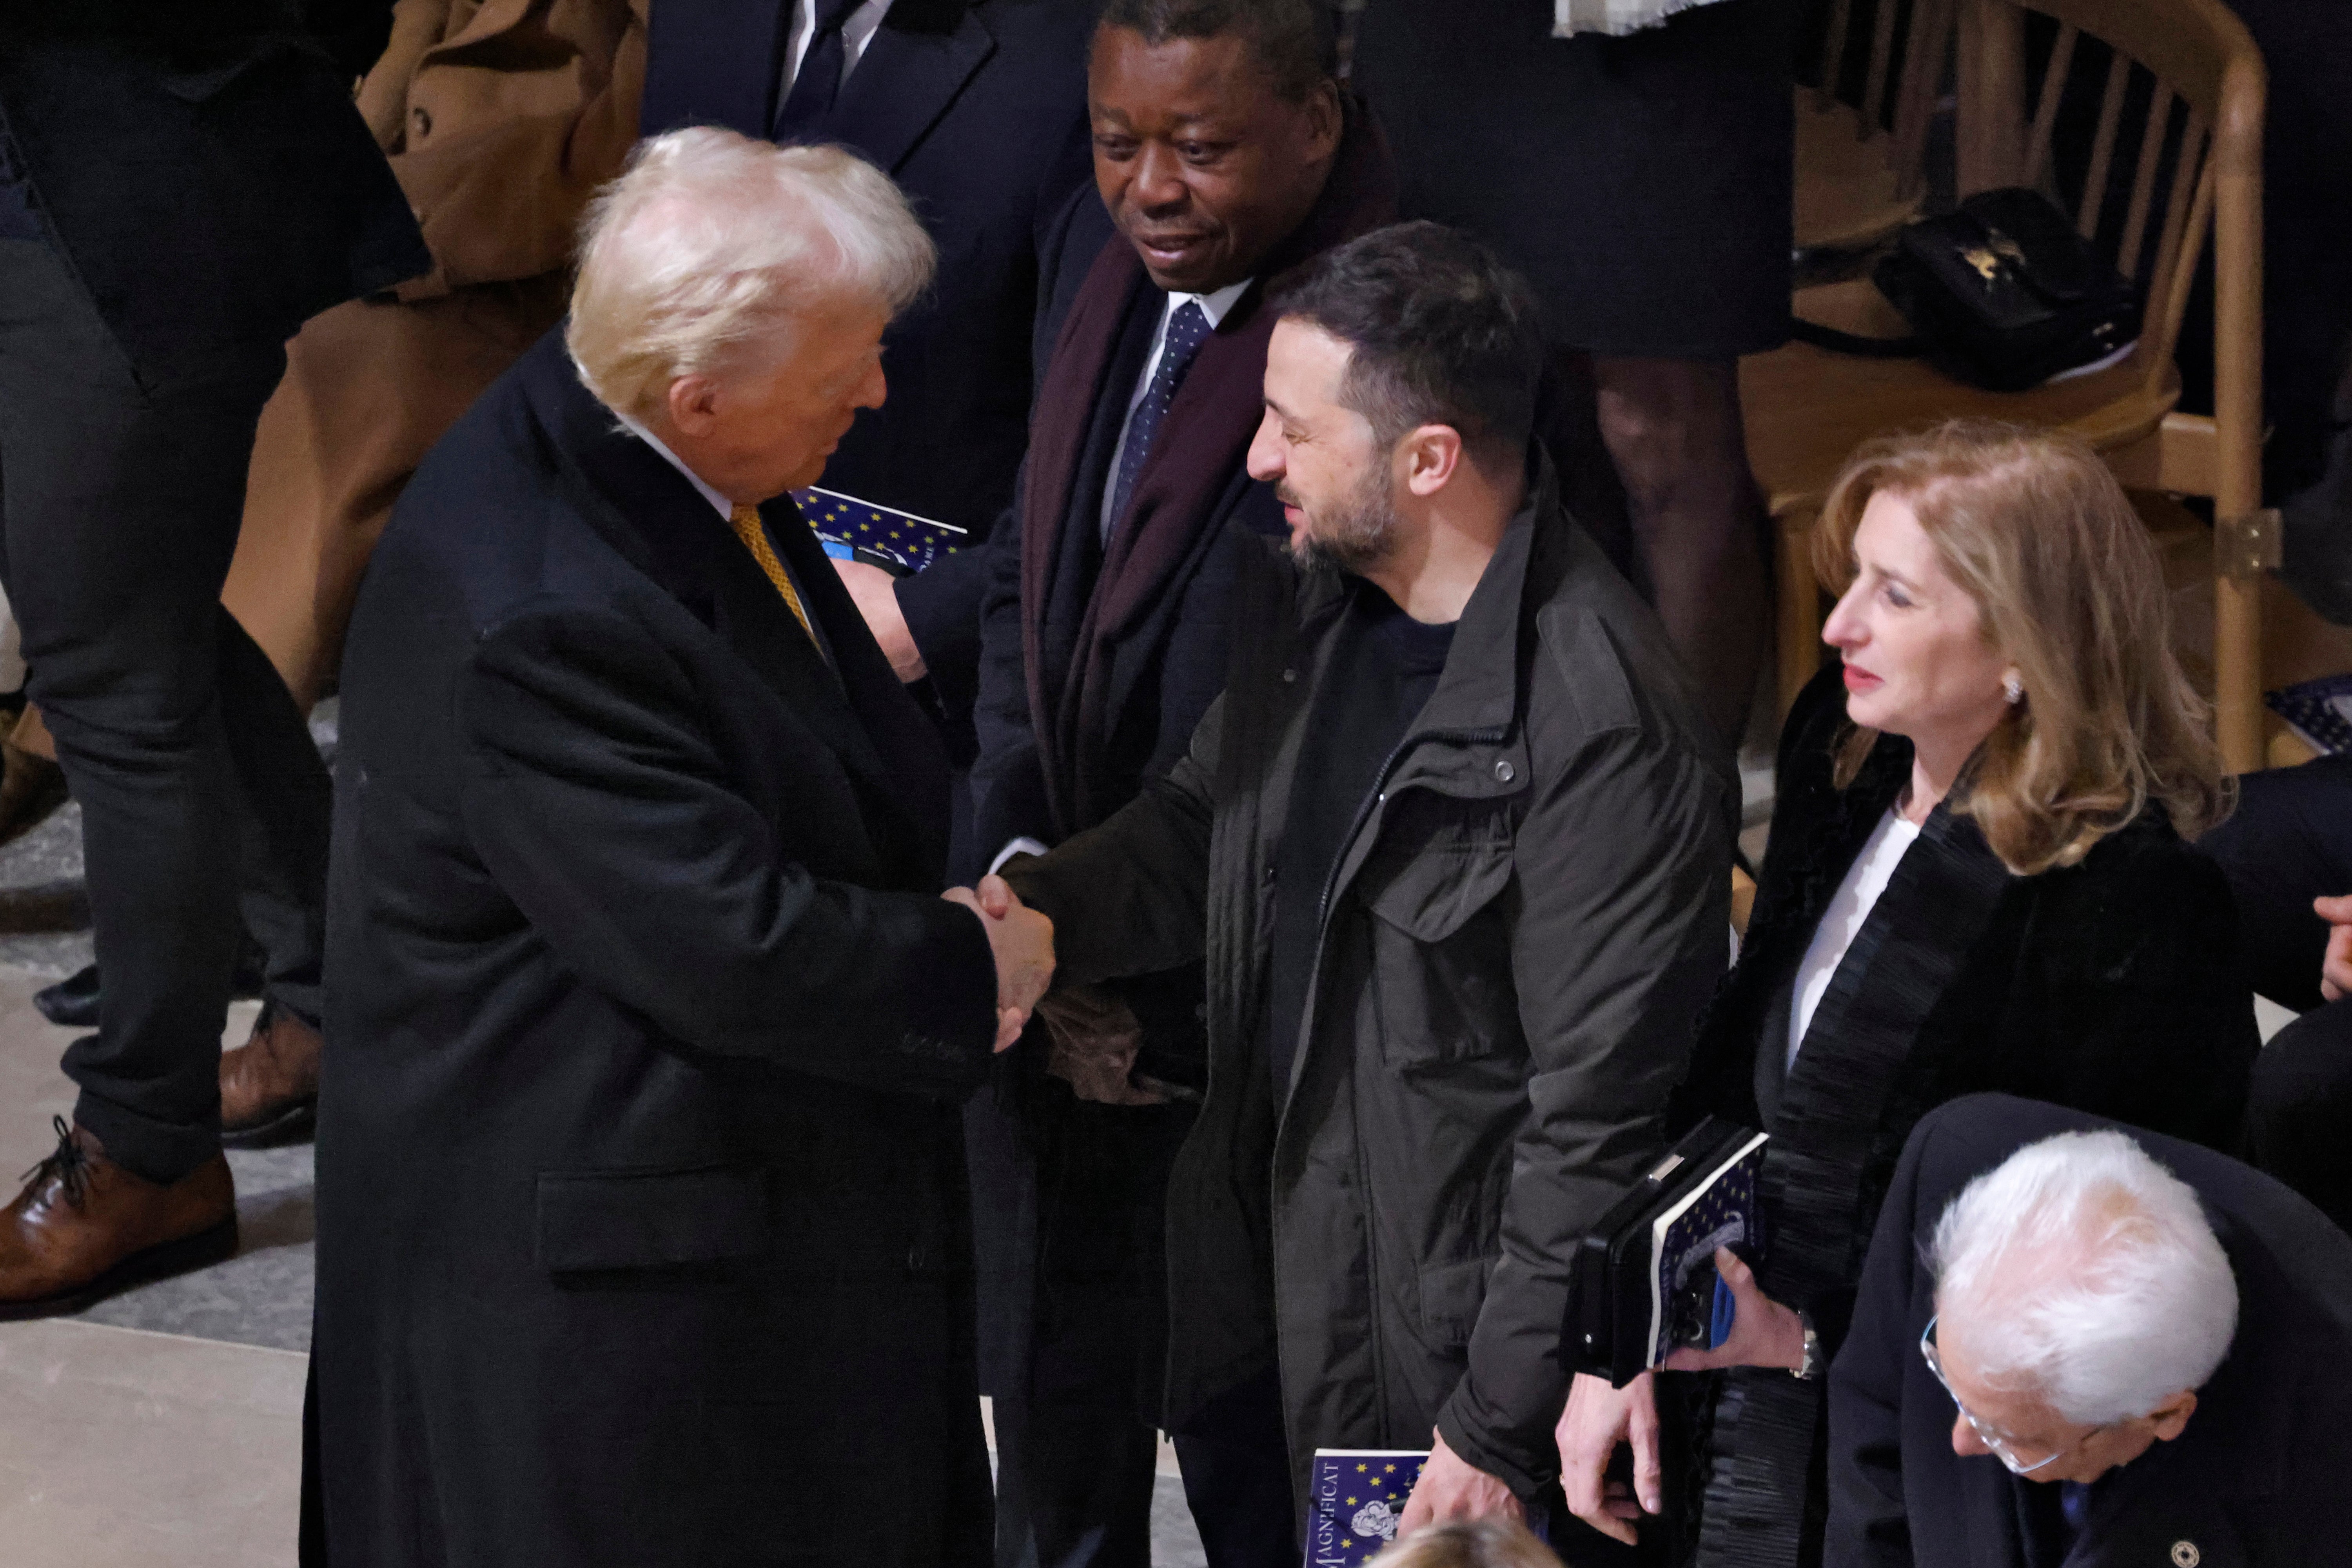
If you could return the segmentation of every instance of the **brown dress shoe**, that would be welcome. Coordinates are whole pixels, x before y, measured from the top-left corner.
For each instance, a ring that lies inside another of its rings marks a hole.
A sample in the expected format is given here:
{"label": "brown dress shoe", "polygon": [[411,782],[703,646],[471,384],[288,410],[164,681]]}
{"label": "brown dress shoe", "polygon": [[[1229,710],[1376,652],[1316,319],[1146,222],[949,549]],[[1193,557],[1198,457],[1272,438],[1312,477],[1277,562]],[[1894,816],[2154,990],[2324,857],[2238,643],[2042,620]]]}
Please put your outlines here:
{"label": "brown dress shoe", "polygon": [[297,1140],[311,1128],[319,1088],[322,1043],[320,1033],[290,1011],[266,1003],[247,1044],[223,1053],[219,1072],[224,1145],[235,1148],[259,1148]]}
{"label": "brown dress shoe", "polygon": [[60,1140],[57,1150],[27,1173],[27,1185],[0,1217],[0,1321],[75,1311],[130,1285],[204,1266],[234,1254],[237,1241],[233,1179],[224,1158],[217,1154],[179,1181],[166,1184],[148,1181],[108,1159],[96,1135],[58,1117],[52,1120]]}

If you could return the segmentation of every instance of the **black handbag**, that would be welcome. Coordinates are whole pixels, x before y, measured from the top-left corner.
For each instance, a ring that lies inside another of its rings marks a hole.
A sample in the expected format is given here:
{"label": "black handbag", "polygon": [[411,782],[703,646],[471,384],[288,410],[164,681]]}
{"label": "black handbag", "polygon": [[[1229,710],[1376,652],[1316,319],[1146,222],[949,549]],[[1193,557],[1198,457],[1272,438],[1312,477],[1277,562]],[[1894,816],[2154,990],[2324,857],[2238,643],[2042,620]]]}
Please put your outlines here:
{"label": "black handbag", "polygon": [[1727,1289],[1719,1288],[1713,1258],[1717,1247],[1727,1247],[1753,1265],[1761,1260],[1763,1239],[1757,1186],[1767,1135],[1711,1117],[1693,1131],[1600,1217],[1570,1258],[1570,1299],[1564,1333],[1569,1365],[1622,1386],[1641,1372],[1659,1365],[1674,1347],[1715,1345],[1729,1329]]}
{"label": "black handbag", "polygon": [[1955,378],[1989,390],[2017,392],[2114,354],[2136,340],[2143,305],[2137,290],[2078,234],[2061,211],[2036,190],[2008,186],[1971,195],[1953,212],[1908,225],[1873,272],[1876,287],[1912,325],[1928,362]]}

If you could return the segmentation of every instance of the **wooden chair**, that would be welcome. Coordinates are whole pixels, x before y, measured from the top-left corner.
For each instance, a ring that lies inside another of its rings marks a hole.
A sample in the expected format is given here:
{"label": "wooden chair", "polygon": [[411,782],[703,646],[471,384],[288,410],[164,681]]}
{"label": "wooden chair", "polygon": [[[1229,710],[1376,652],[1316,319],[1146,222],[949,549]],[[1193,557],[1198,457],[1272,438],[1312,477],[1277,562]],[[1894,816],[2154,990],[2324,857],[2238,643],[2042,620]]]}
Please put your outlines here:
{"label": "wooden chair", "polygon": [[[2277,558],[2276,518],[2260,508],[2261,153],[2266,76],[2256,45],[2221,0],[1957,0],[1961,191],[2014,183],[2047,189],[2075,215],[2078,227],[2147,290],[2141,334],[2130,357],[2116,366],[2020,394],[1987,393],[1948,380],[1920,362],[1853,359],[1796,343],[1742,363],[1742,389],[1751,460],[1780,529],[1780,668],[1784,708],[1818,665],[1821,605],[1806,538],[1838,468],[1863,439],[1967,414],[2065,428],[2101,449],[2126,484],[2214,500],[2215,671],[2219,742],[2232,769],[2260,767],[2263,750],[2258,578]],[[2174,413],[2180,384],[2173,356],[2188,297],[2210,233],[2215,259],[2215,414],[2209,418]],[[2071,90],[2086,85],[2097,105],[2079,190],[2062,194],[2052,144]],[[2027,14],[2055,23],[2055,36],[2029,96]],[[2126,128],[2124,110],[2146,89],[2147,109]],[[2108,193],[2128,184],[2120,205]]]}
{"label": "wooden chair", "polygon": [[[1872,0],[1869,14],[1856,16],[1853,0],[1828,0],[1821,50],[1810,64],[1817,75],[1796,89],[1795,135],[1794,244],[1799,252],[1853,252],[1876,244],[1918,216],[1926,195],[1923,155],[1936,96],[1948,58],[1955,0]],[[1866,55],[1855,47],[1867,39]]]}

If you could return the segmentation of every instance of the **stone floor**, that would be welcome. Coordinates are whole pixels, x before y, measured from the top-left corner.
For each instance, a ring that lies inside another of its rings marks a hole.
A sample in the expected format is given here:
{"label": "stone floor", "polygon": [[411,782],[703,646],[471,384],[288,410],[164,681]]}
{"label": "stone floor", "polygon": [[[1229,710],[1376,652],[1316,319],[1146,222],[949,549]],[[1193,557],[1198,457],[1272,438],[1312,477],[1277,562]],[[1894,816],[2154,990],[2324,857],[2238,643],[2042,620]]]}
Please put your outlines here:
{"label": "stone floor", "polygon": [[[217,1266],[123,1293],[70,1319],[0,1325],[0,1568],[268,1568],[294,1563],[299,1462],[299,1420],[309,1340],[313,1258],[312,1152],[306,1146],[229,1155],[238,1191],[240,1251]],[[73,1033],[48,1025],[30,1004],[34,990],[89,961],[88,910],[81,889],[78,814],[69,805],[31,834],[0,848],[0,1182],[13,1196],[16,1178],[54,1147],[50,1117],[70,1115],[72,1087],[57,1064]],[[1154,1502],[1154,1561],[1161,1568],[1200,1568],[1204,1560],[1166,1446]],[[224,1038],[240,1041],[250,1027],[255,1004],[232,1006]]]}

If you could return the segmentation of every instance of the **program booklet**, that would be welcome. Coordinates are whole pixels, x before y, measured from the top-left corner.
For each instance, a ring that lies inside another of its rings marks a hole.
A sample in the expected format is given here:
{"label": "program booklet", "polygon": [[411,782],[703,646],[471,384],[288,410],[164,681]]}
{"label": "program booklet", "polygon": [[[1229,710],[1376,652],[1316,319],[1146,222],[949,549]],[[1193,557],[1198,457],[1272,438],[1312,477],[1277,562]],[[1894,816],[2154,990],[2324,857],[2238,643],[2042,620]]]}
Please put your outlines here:
{"label": "program booklet", "polygon": [[2352,675],[2335,675],[2315,679],[2265,693],[2265,702],[2301,738],[2320,752],[2338,754],[2352,753]]}
{"label": "program booklet", "polygon": [[900,575],[918,574],[940,556],[952,552],[968,542],[968,531],[835,491],[813,487],[790,492],[803,519],[824,544],[828,555],[840,559],[863,560]]}
{"label": "program booklet", "polygon": [[1760,1261],[1765,1245],[1757,1184],[1768,1135],[1710,1118],[1685,1138],[1597,1222],[1580,1245],[1571,1264],[1567,1348],[1578,1370],[1607,1377],[1619,1387],[1681,1346],[1716,1347],[1730,1330],[1731,1297],[1717,1277],[1713,1258],[1717,1247],[1728,1247],[1753,1265]]}
{"label": "program booklet", "polygon": [[1408,1498],[1428,1456],[1427,1451],[1358,1450],[1318,1448],[1314,1457],[1305,1568],[1347,1568],[1365,1563],[1393,1541]]}

